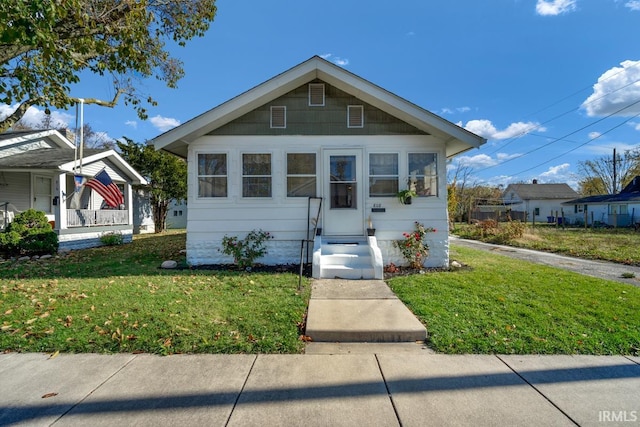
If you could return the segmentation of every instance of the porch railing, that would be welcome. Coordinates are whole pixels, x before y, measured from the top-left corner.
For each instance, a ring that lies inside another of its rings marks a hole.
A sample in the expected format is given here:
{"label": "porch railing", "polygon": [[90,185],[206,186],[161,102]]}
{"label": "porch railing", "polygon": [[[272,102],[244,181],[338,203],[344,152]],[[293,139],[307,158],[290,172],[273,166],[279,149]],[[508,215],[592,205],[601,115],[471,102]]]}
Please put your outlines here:
{"label": "porch railing", "polygon": [[67,209],[67,224],[68,228],[77,227],[104,226],[111,225],[124,225],[128,224],[128,210],[99,210],[77,209]]}

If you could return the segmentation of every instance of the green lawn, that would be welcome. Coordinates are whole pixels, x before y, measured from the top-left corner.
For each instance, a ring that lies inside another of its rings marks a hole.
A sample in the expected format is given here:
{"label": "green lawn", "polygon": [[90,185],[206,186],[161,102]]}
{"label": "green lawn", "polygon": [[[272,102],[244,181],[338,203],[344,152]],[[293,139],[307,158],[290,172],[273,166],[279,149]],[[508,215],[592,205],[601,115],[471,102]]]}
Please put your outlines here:
{"label": "green lawn", "polygon": [[298,276],[290,274],[268,274],[195,270],[162,270],[158,268],[163,260],[172,259],[185,263],[179,250],[184,249],[185,233],[137,236],[132,244],[76,251],[62,259],[0,264],[0,349],[17,351],[108,352],[145,352],[162,354],[185,353],[301,353],[305,345],[299,338],[298,324],[303,321],[309,296],[309,288],[307,279],[302,292],[297,292]]}
{"label": "green lawn", "polygon": [[[298,279],[294,274],[230,272],[199,270],[162,270],[158,268],[162,260],[173,259],[184,265],[185,233],[137,236],[132,244],[76,251],[66,257],[40,261],[0,263],[0,350],[54,352],[144,352],[161,354],[184,353],[301,353],[305,343],[299,339],[299,324],[303,321],[309,298],[309,281],[305,278],[302,292],[297,291]],[[389,280],[392,289],[428,327],[430,347],[442,353],[594,354],[640,354],[640,288],[606,281],[452,245],[451,257],[466,265],[462,270],[399,277]]]}
{"label": "green lawn", "polygon": [[598,279],[544,266],[536,265],[502,256],[452,245],[451,257],[469,266],[457,271],[432,273],[390,279],[390,286],[402,301],[427,325],[430,346],[436,351],[445,353],[518,354],[640,354],[640,289],[632,286]]}

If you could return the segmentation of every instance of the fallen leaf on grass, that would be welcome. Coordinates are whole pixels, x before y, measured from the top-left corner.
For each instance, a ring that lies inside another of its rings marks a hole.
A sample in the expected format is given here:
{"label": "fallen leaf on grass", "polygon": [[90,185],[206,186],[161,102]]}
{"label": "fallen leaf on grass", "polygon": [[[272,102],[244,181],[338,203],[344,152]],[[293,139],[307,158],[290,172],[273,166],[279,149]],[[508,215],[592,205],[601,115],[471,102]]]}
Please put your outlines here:
{"label": "fallen leaf on grass", "polygon": [[49,358],[50,359],[52,359],[58,356],[59,355],[59,351],[56,351],[50,355]]}

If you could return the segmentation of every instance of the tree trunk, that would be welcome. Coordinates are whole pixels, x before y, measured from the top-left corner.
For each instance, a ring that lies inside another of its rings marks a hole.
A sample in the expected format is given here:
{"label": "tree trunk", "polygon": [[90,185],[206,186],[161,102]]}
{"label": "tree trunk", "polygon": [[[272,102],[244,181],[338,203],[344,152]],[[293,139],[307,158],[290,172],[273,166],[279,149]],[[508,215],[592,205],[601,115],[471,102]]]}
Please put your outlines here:
{"label": "tree trunk", "polygon": [[160,233],[166,230],[166,217],[168,209],[168,200],[158,200],[152,196],[152,202],[154,221],[155,233]]}

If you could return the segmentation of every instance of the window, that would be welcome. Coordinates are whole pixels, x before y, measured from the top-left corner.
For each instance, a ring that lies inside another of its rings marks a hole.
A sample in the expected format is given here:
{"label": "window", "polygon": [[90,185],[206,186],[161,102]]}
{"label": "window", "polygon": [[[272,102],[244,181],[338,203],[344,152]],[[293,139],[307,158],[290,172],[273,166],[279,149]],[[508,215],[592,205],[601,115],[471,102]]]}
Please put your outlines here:
{"label": "window", "polygon": [[287,153],[287,197],[316,197],[316,153]]}
{"label": "window", "polygon": [[242,197],[271,197],[272,191],[271,164],[271,154],[266,153],[264,154],[242,154]]}
{"label": "window", "polygon": [[324,84],[320,83],[310,83],[309,86],[309,106],[325,106],[325,89]]}
{"label": "window", "polygon": [[609,215],[627,215],[628,213],[628,205],[626,204],[610,204],[609,207]]}
{"label": "window", "polygon": [[348,105],[347,108],[347,128],[364,128],[364,120],[363,105]]}
{"label": "window", "polygon": [[410,187],[415,184],[415,190],[419,196],[437,196],[438,194],[437,156],[435,153],[409,153],[409,175],[408,179]]}
{"label": "window", "polygon": [[271,113],[270,128],[286,128],[286,106],[271,106]]}
{"label": "window", "polygon": [[198,197],[227,197],[227,155],[223,153],[209,153],[205,154],[198,154]]}
{"label": "window", "polygon": [[387,197],[396,196],[399,189],[398,164],[398,153],[369,153],[369,197]]}

